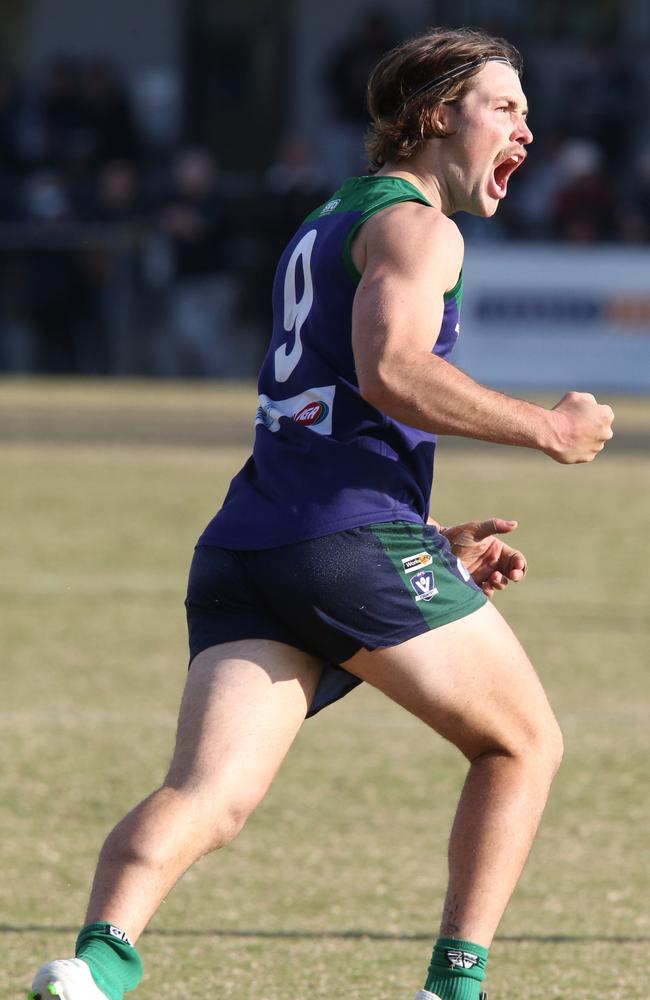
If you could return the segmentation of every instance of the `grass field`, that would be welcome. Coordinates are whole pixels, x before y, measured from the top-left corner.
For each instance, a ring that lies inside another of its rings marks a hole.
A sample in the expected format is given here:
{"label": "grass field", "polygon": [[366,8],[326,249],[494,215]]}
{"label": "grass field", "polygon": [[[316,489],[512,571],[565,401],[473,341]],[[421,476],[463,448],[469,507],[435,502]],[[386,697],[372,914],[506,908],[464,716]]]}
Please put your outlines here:
{"label": "grass field", "polygon": [[[168,759],[186,659],[182,598],[192,545],[248,450],[254,394],[251,387],[38,384],[0,383],[1,626],[3,641],[2,723],[4,747],[0,797],[2,888],[0,923],[4,956],[0,998],[24,997],[33,970],[41,961],[70,954],[99,847],[110,825],[162,778]],[[537,454],[445,442],[440,453],[433,511],[443,522],[496,514],[520,519],[518,539],[531,564],[527,582],[496,598],[538,667],[565,732],[567,752],[536,846],[493,948],[488,984],[491,1000],[648,1000],[650,985],[647,957],[650,944],[649,627],[650,448],[647,443],[650,401],[619,401],[616,442],[592,466],[562,468]],[[446,838],[464,768],[455,751],[373,691],[364,687],[305,725],[272,791],[235,844],[198,864],[169,898],[141,942],[146,974],[137,997],[167,1000],[197,996],[269,1000],[409,1000],[421,984],[439,915],[445,876]]]}

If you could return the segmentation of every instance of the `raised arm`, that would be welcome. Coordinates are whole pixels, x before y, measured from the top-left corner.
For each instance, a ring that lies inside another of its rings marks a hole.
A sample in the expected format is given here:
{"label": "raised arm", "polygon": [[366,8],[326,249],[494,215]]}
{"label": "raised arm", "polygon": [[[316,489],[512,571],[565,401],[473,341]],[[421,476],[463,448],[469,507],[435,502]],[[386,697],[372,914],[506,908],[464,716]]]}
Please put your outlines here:
{"label": "raised arm", "polygon": [[364,225],[353,247],[353,258],[362,275],[355,298],[352,321],[352,341],[360,389],[365,399],[388,416],[426,431],[537,449],[563,464],[591,461],[612,435],[613,411],[586,393],[568,392],[552,410],[486,388],[449,363],[431,353],[443,317],[444,293],[456,283],[462,262],[462,238],[454,222],[421,203],[407,202],[388,208]]}

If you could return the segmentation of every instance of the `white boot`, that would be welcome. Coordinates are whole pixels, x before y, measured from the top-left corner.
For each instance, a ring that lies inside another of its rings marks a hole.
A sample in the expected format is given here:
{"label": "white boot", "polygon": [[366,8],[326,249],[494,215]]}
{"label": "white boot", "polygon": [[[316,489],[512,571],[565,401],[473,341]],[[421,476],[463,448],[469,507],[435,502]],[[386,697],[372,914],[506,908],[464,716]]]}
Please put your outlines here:
{"label": "white boot", "polygon": [[30,995],[30,1000],[51,1000],[55,998],[62,1000],[107,1000],[106,996],[97,986],[92,977],[89,967],[83,960],[75,958],[55,961],[45,964],[39,969],[34,978]]}

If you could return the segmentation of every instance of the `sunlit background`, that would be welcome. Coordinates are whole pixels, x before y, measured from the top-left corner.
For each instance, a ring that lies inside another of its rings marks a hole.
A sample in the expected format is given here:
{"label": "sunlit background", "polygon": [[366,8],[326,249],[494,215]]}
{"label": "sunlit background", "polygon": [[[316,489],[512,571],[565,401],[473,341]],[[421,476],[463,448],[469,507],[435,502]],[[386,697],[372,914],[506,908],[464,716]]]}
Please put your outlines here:
{"label": "sunlit background", "polygon": [[9,374],[123,375],[237,378],[254,376],[270,332],[270,285],[278,254],[297,224],[349,174],[364,172],[365,80],[376,59],[396,42],[431,25],[477,25],[510,38],[524,52],[531,125],[536,137],[527,166],[511,182],[509,198],[492,221],[458,217],[467,244],[466,295],[458,362],[480,379],[497,385],[647,391],[650,384],[650,7],[645,0],[541,0],[529,3],[512,0],[411,0],[373,5],[357,0],[138,0],[134,3],[66,0],[5,0],[0,8],[0,371]]}
{"label": "sunlit background", "polygon": [[[458,218],[466,241],[465,294],[457,362],[479,380],[551,405],[569,388],[592,390],[616,408],[615,438],[593,464],[565,468],[534,452],[449,439],[440,442],[432,511],[444,524],[495,515],[519,519],[516,541],[530,560],[526,582],[496,599],[532,657],[565,733],[567,752],[537,842],[493,949],[488,993],[502,1000],[647,1000],[650,932],[648,675],[650,568],[645,552],[650,528],[650,8],[649,0],[402,0],[374,6],[348,0],[0,0],[0,632],[4,670],[0,714],[5,752],[0,777],[0,869],[7,873],[0,902],[0,997],[23,998],[39,963],[70,954],[99,849],[108,829],[165,774],[187,662],[183,596],[193,545],[250,451],[257,398],[254,378],[270,334],[270,293],[276,258],[298,223],[349,174],[363,170],[364,90],[368,70],[389,46],[431,25],[477,25],[505,35],[523,50],[534,143],[494,220]],[[305,726],[269,796],[227,854],[202,861],[171,894],[142,940],[144,1000],[199,996],[369,1000],[414,996],[427,963],[444,887],[446,839],[464,770],[459,754],[366,685]]]}

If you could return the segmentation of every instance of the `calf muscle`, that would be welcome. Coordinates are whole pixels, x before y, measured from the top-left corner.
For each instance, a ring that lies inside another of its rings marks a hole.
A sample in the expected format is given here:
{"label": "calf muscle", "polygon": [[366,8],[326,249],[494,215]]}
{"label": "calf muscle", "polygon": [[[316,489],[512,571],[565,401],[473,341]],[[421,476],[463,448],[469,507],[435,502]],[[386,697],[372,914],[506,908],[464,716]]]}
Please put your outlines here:
{"label": "calf muscle", "polygon": [[494,607],[488,604],[471,615],[391,649],[358,654],[345,664],[457,746],[471,762],[449,840],[449,884],[441,925],[442,936],[454,936],[489,946],[528,856],[562,752],[561,734],[539,680],[518,641]]}
{"label": "calf muscle", "polygon": [[278,642],[253,641],[226,644],[203,651],[191,666],[180,711],[175,751],[164,785],[137,806],[109,834],[101,853],[85,922],[108,922],[121,927],[135,941],[175,883],[199,857],[227,843],[237,834],[268,789],[304,719],[320,674],[320,665],[316,659]]}

